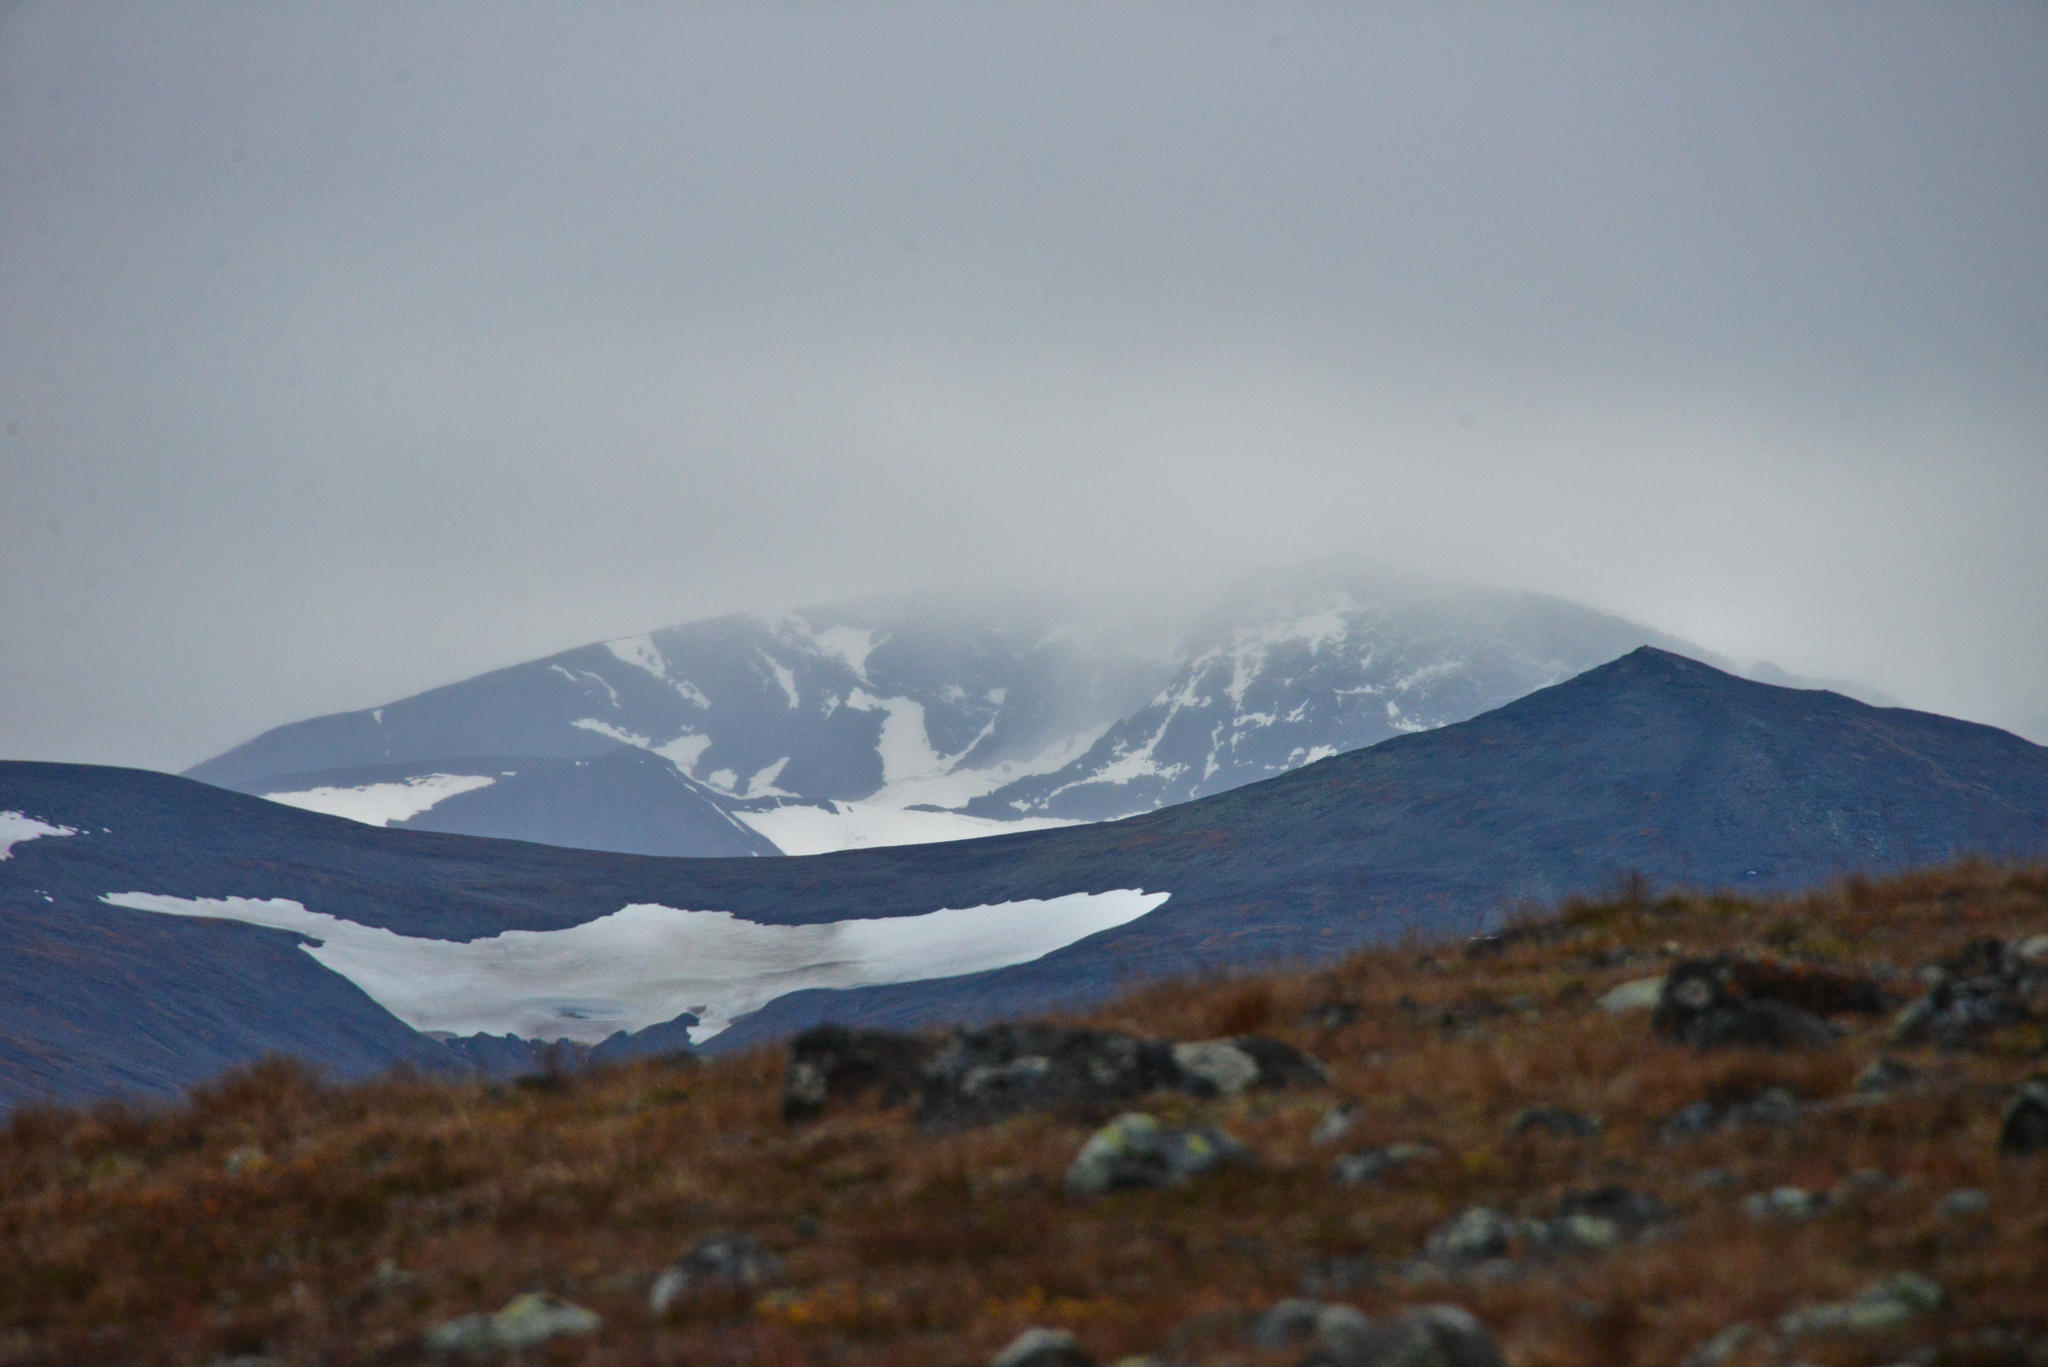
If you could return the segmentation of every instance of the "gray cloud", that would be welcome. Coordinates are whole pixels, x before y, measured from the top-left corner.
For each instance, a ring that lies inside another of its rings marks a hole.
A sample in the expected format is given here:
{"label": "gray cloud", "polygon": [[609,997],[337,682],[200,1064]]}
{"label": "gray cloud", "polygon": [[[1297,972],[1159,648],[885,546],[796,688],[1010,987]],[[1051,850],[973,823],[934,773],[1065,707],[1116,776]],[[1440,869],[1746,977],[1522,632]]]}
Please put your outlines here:
{"label": "gray cloud", "polygon": [[0,15],[0,754],[182,766],[267,724],[385,698],[577,642],[720,611],[977,578],[1126,589],[1337,550],[1582,598],[1742,657],[1871,682],[1914,704],[2009,724],[2048,725],[2048,555],[2038,529],[2048,502],[2048,12],[2041,7],[1061,6],[196,8],[27,4]]}

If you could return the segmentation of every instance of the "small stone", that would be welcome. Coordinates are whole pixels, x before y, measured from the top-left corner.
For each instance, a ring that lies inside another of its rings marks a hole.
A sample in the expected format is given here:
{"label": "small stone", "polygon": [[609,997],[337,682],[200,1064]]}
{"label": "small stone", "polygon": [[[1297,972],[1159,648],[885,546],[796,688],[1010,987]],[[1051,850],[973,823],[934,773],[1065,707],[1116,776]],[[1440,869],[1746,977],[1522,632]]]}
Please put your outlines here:
{"label": "small stone", "polygon": [[1252,1347],[1266,1349],[1279,1348],[1313,1339],[1334,1340],[1362,1334],[1370,1327],[1370,1321],[1353,1307],[1298,1298],[1280,1301],[1260,1316],[1246,1336]]}
{"label": "small stone", "polygon": [[1597,999],[1598,1008],[1610,1014],[1625,1014],[1633,1012],[1654,1010],[1662,993],[1665,981],[1663,974],[1629,981],[1611,989]]}
{"label": "small stone", "polygon": [[1161,1125],[1154,1117],[1141,1113],[1127,1113],[1112,1120],[1087,1141],[1067,1171],[1065,1183],[1070,1195],[1096,1197],[1116,1189],[1175,1187],[1227,1165],[1248,1161],[1250,1155],[1244,1146],[1220,1131],[1204,1128],[1173,1129]]}
{"label": "small stone", "polygon": [[699,1239],[686,1253],[658,1276],[649,1293],[650,1313],[659,1318],[690,1298],[723,1290],[752,1289],[777,1279],[781,1274],[780,1259],[752,1235],[742,1232],[719,1231]]}
{"label": "small stone", "polygon": [[1342,1155],[1332,1164],[1332,1180],[1339,1185],[1354,1186],[1368,1183],[1397,1168],[1415,1162],[1435,1160],[1440,1157],[1439,1151],[1429,1145],[1410,1143],[1398,1143],[1371,1150]]}
{"label": "small stone", "polygon": [[2029,964],[2048,966],[2048,934],[2041,934],[2026,939],[2013,946],[2011,952],[2017,958]]}
{"label": "small stone", "polygon": [[1580,1248],[1595,1251],[1604,1251],[1618,1245],[1622,1238],[1622,1230],[1615,1221],[1600,1216],[1574,1214],[1563,1217],[1557,1224],[1557,1233],[1568,1243]]}
{"label": "small stone", "polygon": [[1693,1349],[1682,1361],[1681,1367],[1722,1367],[1744,1348],[1755,1334],[1752,1325],[1740,1323],[1723,1329]]}
{"label": "small stone", "polygon": [[1506,1256],[1512,1239],[1520,1230],[1520,1224],[1490,1207],[1480,1206],[1467,1209],[1440,1226],[1425,1240],[1424,1255],[1436,1261],[1457,1264]]}
{"label": "small stone", "polygon": [[1315,1145],[1326,1146],[1339,1142],[1350,1134],[1362,1114],[1362,1108],[1355,1103],[1343,1103],[1330,1108],[1319,1118],[1310,1135],[1310,1142]]}
{"label": "small stone", "polygon": [[603,1325],[601,1317],[589,1310],[541,1293],[526,1293],[515,1298],[495,1313],[466,1315],[440,1325],[426,1334],[426,1348],[436,1352],[458,1352],[519,1351],[558,1336],[591,1333]]}
{"label": "small stone", "polygon": [[1518,1111],[1508,1122],[1506,1133],[1512,1138],[1538,1130],[1557,1137],[1586,1138],[1598,1136],[1604,1128],[1604,1120],[1598,1116],[1553,1106],[1535,1106]]}
{"label": "small stone", "polygon": [[267,1166],[269,1161],[263,1149],[253,1146],[244,1146],[231,1151],[223,1161],[223,1170],[230,1176],[239,1176],[259,1170]]}
{"label": "small stone", "polygon": [[2003,1114],[1998,1140],[1998,1152],[2011,1156],[2026,1156],[2048,1149],[2048,1075],[2034,1077],[2024,1084],[2008,1104]]}
{"label": "small stone", "polygon": [[1896,1331],[1918,1318],[1941,1308],[1947,1299],[1939,1284],[1917,1273],[1903,1272],[1888,1276],[1847,1301],[1803,1307],[1788,1314],[1779,1320],[1779,1330],[1788,1336],[1881,1334]]}
{"label": "small stone", "polygon": [[1827,1195],[1795,1186],[1782,1186],[1766,1192],[1754,1193],[1742,1198],[1741,1209],[1753,1219],[1764,1221],[1804,1221],[1818,1216],[1830,1204]]}
{"label": "small stone", "polygon": [[1852,1093],[1861,1096],[1882,1096],[1887,1095],[1917,1080],[1918,1072],[1908,1066],[1888,1058],[1881,1058],[1874,1061],[1862,1070],[1852,1083]]}
{"label": "small stone", "polygon": [[1067,1331],[1036,1327],[1023,1332],[991,1360],[990,1367],[1095,1367],[1094,1359],[1081,1350],[1074,1336]]}
{"label": "small stone", "polygon": [[1501,1367],[1502,1359],[1496,1346],[1476,1318],[1459,1306],[1433,1305],[1412,1310],[1392,1320],[1372,1325],[1361,1333],[1330,1340],[1302,1360],[1298,1367]]}
{"label": "small stone", "polygon": [[1991,1207],[1992,1201],[1989,1193],[1981,1189],[1969,1188],[1952,1191],[1940,1198],[1934,1205],[1934,1212],[1939,1218],[1955,1220],[1972,1218],[1986,1213]]}

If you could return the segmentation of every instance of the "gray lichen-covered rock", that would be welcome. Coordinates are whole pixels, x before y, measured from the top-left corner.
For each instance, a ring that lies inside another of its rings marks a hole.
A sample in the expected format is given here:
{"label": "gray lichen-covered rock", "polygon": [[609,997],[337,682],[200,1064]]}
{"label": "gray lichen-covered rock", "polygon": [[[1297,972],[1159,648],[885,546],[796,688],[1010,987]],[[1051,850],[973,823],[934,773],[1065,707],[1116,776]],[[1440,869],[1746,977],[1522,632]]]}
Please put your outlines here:
{"label": "gray lichen-covered rock", "polygon": [[1649,1011],[1656,1007],[1663,991],[1665,979],[1663,974],[1629,981],[1612,988],[1596,1000],[1600,1009],[1611,1014],[1625,1014],[1637,1011]]}
{"label": "gray lichen-covered rock", "polygon": [[1150,1115],[1129,1112],[1111,1121],[1087,1141],[1066,1173],[1065,1186],[1070,1194],[1087,1197],[1099,1196],[1115,1190],[1177,1186],[1222,1167],[1249,1161],[1249,1151],[1222,1131],[1205,1128],[1168,1128]]}
{"label": "gray lichen-covered rock", "polygon": [[1073,1334],[1063,1330],[1035,1327],[1024,1331],[991,1360],[990,1367],[1095,1367],[1095,1360],[1081,1349]]}
{"label": "gray lichen-covered rock", "polygon": [[703,1237],[656,1278],[649,1295],[650,1312],[659,1318],[694,1297],[728,1291],[752,1289],[772,1282],[781,1276],[780,1259],[748,1233],[720,1231]]}
{"label": "gray lichen-covered rock", "polygon": [[1236,1095],[1246,1090],[1327,1085],[1329,1073],[1318,1060],[1280,1041],[1258,1036],[1236,1037],[1173,1044],[1171,1050],[1172,1058],[1181,1075],[1181,1087],[1198,1094]]}
{"label": "gray lichen-covered rock", "polygon": [[596,1313],[545,1294],[527,1293],[516,1297],[495,1313],[466,1315],[436,1327],[425,1336],[426,1347],[433,1352],[516,1352],[562,1335],[594,1333],[603,1323]]}
{"label": "gray lichen-covered rock", "polygon": [[1940,1286],[1927,1277],[1911,1272],[1900,1272],[1876,1282],[1850,1300],[1802,1307],[1787,1314],[1779,1320],[1778,1330],[1789,1337],[1813,1335],[1846,1335],[1890,1333],[1942,1308],[1947,1297]]}
{"label": "gray lichen-covered rock", "polygon": [[1476,1318],[1459,1306],[1433,1305],[1414,1309],[1388,1321],[1373,1323],[1362,1332],[1327,1341],[1299,1361],[1299,1367],[1503,1367],[1498,1348]]}

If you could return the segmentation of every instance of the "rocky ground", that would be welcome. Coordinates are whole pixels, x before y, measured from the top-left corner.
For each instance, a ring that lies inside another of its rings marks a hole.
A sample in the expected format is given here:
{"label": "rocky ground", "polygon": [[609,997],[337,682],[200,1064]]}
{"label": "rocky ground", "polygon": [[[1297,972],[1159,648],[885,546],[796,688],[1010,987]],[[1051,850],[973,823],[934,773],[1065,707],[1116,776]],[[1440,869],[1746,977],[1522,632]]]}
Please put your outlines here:
{"label": "rocky ground", "polygon": [[912,1364],[1060,1367],[1119,1361],[1405,1367],[1568,1364],[2048,1364],[2048,1036],[2048,870],[1962,866],[1772,903],[1627,894],[1562,909],[1482,941],[1370,952],[1330,969],[1146,989],[1091,1017],[928,1037],[819,1029],[783,1049],[705,1063],[679,1058],[501,1083],[386,1082],[340,1089],[281,1062],[228,1078],[173,1107],[18,1112],[0,1139],[0,1363],[321,1363],[443,1361]]}

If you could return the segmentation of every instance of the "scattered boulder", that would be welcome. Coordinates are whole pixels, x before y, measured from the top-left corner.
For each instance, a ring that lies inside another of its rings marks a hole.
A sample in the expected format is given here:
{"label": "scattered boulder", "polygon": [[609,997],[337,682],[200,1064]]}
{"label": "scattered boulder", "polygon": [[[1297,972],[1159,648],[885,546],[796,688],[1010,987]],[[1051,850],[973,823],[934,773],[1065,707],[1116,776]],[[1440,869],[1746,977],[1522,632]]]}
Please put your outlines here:
{"label": "scattered boulder", "polygon": [[1948,1220],[1960,1220],[1973,1218],[1985,1214],[1991,1208],[1992,1198],[1988,1192],[1977,1188],[1965,1188],[1949,1192],[1935,1202],[1933,1210],[1936,1217]]}
{"label": "scattered boulder", "polygon": [[1751,1218],[1760,1221],[1799,1222],[1815,1218],[1826,1210],[1832,1202],[1826,1193],[1788,1185],[1746,1195],[1740,1203],[1742,1211]]}
{"label": "scattered boulder", "polygon": [[520,1294],[495,1313],[466,1315],[438,1326],[425,1335],[425,1347],[436,1353],[518,1352],[558,1336],[592,1333],[603,1324],[598,1314],[543,1293]]}
{"label": "scattered boulder", "polygon": [[1225,1133],[1209,1128],[1168,1128],[1150,1115],[1129,1112],[1111,1121],[1087,1141],[1066,1173],[1065,1184],[1070,1195],[1092,1197],[1123,1189],[1179,1186],[1222,1167],[1250,1161],[1249,1150]]}
{"label": "scattered boulder", "polygon": [[1361,1312],[1347,1305],[1302,1299],[1288,1299],[1277,1303],[1256,1320],[1246,1338],[1254,1348],[1274,1349],[1314,1340],[1329,1341],[1362,1334],[1370,1327],[1370,1321]]}
{"label": "scattered boulder", "polygon": [[1667,1117],[1659,1127],[1659,1134],[1668,1142],[1676,1142],[1712,1133],[1724,1127],[1737,1125],[1782,1126],[1797,1120],[1804,1109],[1798,1098],[1786,1088],[1773,1086],[1743,1097],[1703,1100],[1687,1106]]}
{"label": "scattered boulder", "polygon": [[1343,1102],[1328,1109],[1318,1120],[1309,1137],[1312,1145],[1323,1146],[1333,1145],[1346,1138],[1355,1127],[1363,1109],[1354,1102]]}
{"label": "scattered boulder", "polygon": [[[1677,1213],[1669,1204],[1653,1195],[1622,1186],[1611,1185],[1568,1191],[1558,1199],[1557,1219],[1571,1235],[1573,1222],[1597,1221],[1609,1225],[1619,1236],[1634,1236],[1674,1219]],[[1578,1238],[1576,1242],[1587,1243],[1586,1239]]]}
{"label": "scattered boulder", "polygon": [[1297,1367],[1503,1367],[1499,1350],[1477,1319],[1462,1308],[1448,1305],[1433,1305],[1411,1310],[1396,1318],[1371,1324],[1361,1332],[1329,1339],[1301,1360]]}
{"label": "scattered boulder", "polygon": [[1652,1028],[1666,1040],[1702,1048],[1745,1046],[1776,1048],[1824,1047],[1837,1037],[1826,1016],[1847,1012],[1874,1012],[1884,1009],[1887,1000],[1874,980],[1827,969],[1726,955],[1683,961],[1669,970],[1652,1017]]}
{"label": "scattered boulder", "polygon": [[1994,938],[1975,940],[1956,955],[1923,971],[1929,991],[1895,1016],[1888,1037],[1894,1044],[1911,1045],[1931,1043],[1945,1049],[1967,1048],[1986,1033],[2033,1018],[2032,998],[2048,990],[2048,966]]}
{"label": "scattered boulder", "polygon": [[1423,1252],[1425,1258],[1438,1263],[1459,1266],[1507,1256],[1514,1240],[1525,1231],[1522,1223],[1490,1207],[1478,1206],[1461,1212],[1440,1226],[1426,1238]]}
{"label": "scattered boulder", "polygon": [[1722,1367],[1745,1348],[1754,1335],[1754,1328],[1746,1323],[1738,1323],[1720,1331],[1696,1347],[1682,1359],[1681,1367]]}
{"label": "scattered boulder", "polygon": [[1604,1129],[1604,1120],[1598,1116],[1554,1106],[1537,1106],[1521,1109],[1508,1122],[1506,1133],[1512,1138],[1539,1131],[1555,1137],[1574,1138],[1597,1137]]}
{"label": "scattered boulder", "polygon": [[1598,1008],[1610,1014],[1626,1014],[1641,1010],[1654,1010],[1661,999],[1665,982],[1664,974],[1627,981],[1611,989],[1597,999]]}
{"label": "scattered boulder", "polygon": [[1779,1331],[1788,1336],[1879,1334],[1892,1332],[1943,1307],[1947,1298],[1941,1287],[1927,1277],[1911,1272],[1900,1272],[1881,1279],[1848,1301],[1800,1307],[1779,1319]]}
{"label": "scattered boulder", "polygon": [[1433,1161],[1442,1155],[1431,1145],[1411,1143],[1396,1143],[1371,1150],[1345,1154],[1336,1159],[1331,1168],[1332,1181],[1343,1186],[1356,1186],[1371,1182],[1393,1169],[1418,1161]]}
{"label": "scattered boulder", "polygon": [[2011,1156],[2026,1156],[2048,1149],[2048,1075],[2038,1075],[2023,1084],[2004,1110],[1998,1140],[1999,1153]]}
{"label": "scattered boulder", "polygon": [[1074,1336],[1067,1331],[1036,1327],[1023,1332],[991,1360],[990,1367],[1095,1367],[1095,1360],[1080,1348]]}
{"label": "scattered boulder", "polygon": [[784,1079],[783,1116],[791,1124],[812,1118],[831,1105],[871,1095],[883,1105],[903,1104],[923,1093],[925,1067],[937,1046],[927,1037],[883,1030],[857,1029],[827,1023],[802,1032],[791,1041]]}
{"label": "scattered boulder", "polygon": [[1852,1082],[1851,1093],[1857,1097],[1882,1098],[1917,1081],[1919,1076],[1917,1070],[1890,1058],[1879,1058],[1864,1068]]}
{"label": "scattered boulder", "polygon": [[720,1231],[703,1237],[656,1278],[649,1295],[650,1312],[660,1318],[690,1300],[715,1293],[752,1289],[776,1281],[781,1275],[781,1260],[749,1233]]}

